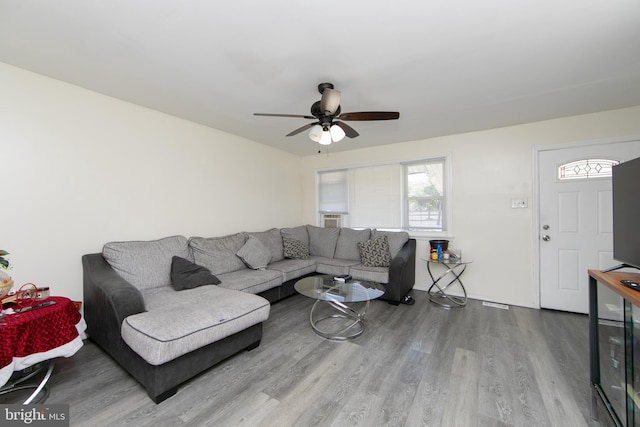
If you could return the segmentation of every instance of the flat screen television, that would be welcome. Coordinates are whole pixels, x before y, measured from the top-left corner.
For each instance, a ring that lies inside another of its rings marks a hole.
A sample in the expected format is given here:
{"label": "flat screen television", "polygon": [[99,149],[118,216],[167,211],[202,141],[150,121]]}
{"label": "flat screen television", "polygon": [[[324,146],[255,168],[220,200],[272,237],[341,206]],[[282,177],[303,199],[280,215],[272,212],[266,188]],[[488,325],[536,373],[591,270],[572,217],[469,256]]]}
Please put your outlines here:
{"label": "flat screen television", "polygon": [[613,167],[612,185],[613,193],[613,259],[626,265],[640,270],[640,157],[620,164]]}

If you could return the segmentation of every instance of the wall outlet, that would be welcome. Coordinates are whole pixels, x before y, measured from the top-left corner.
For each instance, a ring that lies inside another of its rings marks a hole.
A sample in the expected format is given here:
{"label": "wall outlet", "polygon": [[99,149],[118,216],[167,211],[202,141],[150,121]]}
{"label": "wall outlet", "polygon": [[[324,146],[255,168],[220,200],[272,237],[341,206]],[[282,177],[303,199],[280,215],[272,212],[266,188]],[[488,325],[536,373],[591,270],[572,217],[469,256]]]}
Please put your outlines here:
{"label": "wall outlet", "polygon": [[528,203],[527,199],[511,199],[511,208],[515,209],[520,208],[528,208]]}

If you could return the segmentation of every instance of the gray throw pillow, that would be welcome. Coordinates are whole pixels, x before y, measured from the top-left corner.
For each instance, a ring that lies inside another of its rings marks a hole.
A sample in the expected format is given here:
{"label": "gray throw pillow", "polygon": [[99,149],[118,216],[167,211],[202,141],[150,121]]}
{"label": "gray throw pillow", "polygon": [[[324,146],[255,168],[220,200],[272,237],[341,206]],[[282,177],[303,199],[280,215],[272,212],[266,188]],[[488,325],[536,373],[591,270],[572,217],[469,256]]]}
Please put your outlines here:
{"label": "gray throw pillow", "polygon": [[292,259],[305,259],[309,258],[309,251],[307,246],[302,242],[298,240],[290,239],[283,236],[284,257]]}
{"label": "gray throw pillow", "polygon": [[173,255],[171,267],[171,286],[177,291],[194,288],[205,285],[217,285],[222,282],[206,268],[193,263],[186,259]]}
{"label": "gray throw pillow", "polygon": [[359,247],[362,265],[368,267],[389,267],[391,262],[391,255],[387,235],[382,236],[358,243],[358,247]]}
{"label": "gray throw pillow", "polygon": [[281,231],[275,227],[271,229],[263,232],[249,232],[248,235],[256,238],[269,250],[271,254],[271,258],[270,262],[275,262],[283,259],[283,244],[282,240]]}
{"label": "gray throw pillow", "polygon": [[249,268],[256,270],[265,270],[272,257],[268,248],[260,242],[261,241],[251,235],[243,246],[236,254]]}

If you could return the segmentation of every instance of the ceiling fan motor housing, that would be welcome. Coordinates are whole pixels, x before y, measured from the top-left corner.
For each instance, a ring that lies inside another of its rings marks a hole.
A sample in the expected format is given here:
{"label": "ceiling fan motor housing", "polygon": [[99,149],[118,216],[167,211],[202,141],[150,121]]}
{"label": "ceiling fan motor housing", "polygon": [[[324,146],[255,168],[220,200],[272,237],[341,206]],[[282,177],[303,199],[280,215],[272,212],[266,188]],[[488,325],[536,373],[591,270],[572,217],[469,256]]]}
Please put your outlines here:
{"label": "ceiling fan motor housing", "polygon": [[334,85],[331,83],[320,83],[318,86],[318,90],[320,93],[321,94],[323,93],[325,89],[334,89]]}

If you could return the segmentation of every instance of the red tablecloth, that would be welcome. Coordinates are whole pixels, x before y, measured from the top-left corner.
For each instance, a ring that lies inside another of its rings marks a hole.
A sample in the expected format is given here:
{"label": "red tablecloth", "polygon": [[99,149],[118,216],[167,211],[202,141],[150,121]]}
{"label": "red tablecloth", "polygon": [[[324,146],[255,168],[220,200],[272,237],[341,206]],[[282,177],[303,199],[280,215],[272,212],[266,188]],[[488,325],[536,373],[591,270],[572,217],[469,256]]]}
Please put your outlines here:
{"label": "red tablecloth", "polygon": [[[5,315],[0,321],[0,371],[14,364],[16,360],[21,361],[35,354],[35,359],[47,360],[48,352],[58,348],[62,348],[73,341],[81,341],[77,325],[81,323],[81,315],[72,301],[64,297],[51,297],[38,303],[55,300],[55,304],[21,313]],[[17,363],[16,370],[25,368],[25,363]],[[74,343],[74,354],[79,347]],[[71,349],[69,348],[63,355],[67,356]],[[0,377],[0,386],[4,383]],[[52,357],[58,356],[53,352]]]}

